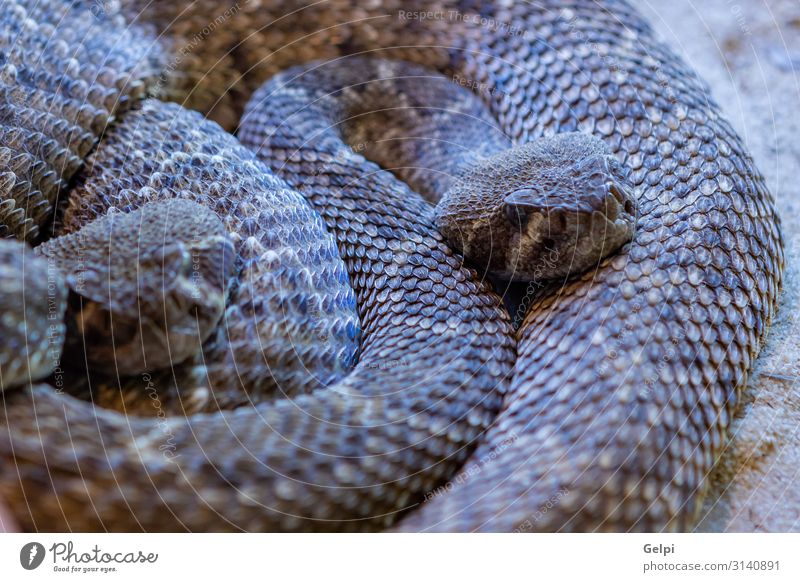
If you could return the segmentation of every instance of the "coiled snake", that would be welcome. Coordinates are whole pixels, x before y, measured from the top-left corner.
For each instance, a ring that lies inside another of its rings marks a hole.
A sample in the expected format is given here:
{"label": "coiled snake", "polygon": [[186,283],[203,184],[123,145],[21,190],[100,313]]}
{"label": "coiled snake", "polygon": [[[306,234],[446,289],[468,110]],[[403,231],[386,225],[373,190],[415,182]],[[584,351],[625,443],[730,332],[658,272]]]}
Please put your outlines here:
{"label": "coiled snake", "polygon": [[[0,493],[27,529],[360,530],[655,530],[690,528],[746,378],[774,310],[783,264],[779,222],[761,176],[699,79],[664,45],[626,2],[352,2],[145,3],[50,2],[11,2],[0,20],[0,221],[6,233],[34,243],[65,232],[34,252],[3,242],[0,307],[3,324]],[[534,279],[521,306],[528,311],[515,334],[499,298],[445,241],[440,231],[478,267]],[[399,126],[388,130],[384,87],[404,86]],[[539,260],[557,250],[545,284],[521,257],[525,248]],[[402,182],[363,156],[382,163],[423,194],[448,192],[436,210]],[[565,174],[591,194],[563,207]],[[236,139],[192,108],[233,130],[251,94],[269,78],[248,106]],[[502,213],[480,203],[476,193],[502,194]],[[347,105],[361,92],[379,101],[370,110]],[[67,369],[83,362],[91,370],[82,386]],[[632,241],[601,261],[631,234],[631,214],[637,217]],[[181,325],[188,313],[197,328]]]}

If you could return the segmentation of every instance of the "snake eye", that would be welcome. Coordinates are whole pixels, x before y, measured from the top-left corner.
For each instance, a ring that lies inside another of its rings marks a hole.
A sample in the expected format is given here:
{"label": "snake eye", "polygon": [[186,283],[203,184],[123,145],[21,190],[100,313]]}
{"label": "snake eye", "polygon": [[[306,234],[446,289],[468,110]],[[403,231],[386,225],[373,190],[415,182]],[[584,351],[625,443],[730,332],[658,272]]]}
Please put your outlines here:
{"label": "snake eye", "polygon": [[518,228],[524,227],[527,223],[530,216],[529,210],[524,206],[509,204],[505,204],[505,211],[508,222]]}
{"label": "snake eye", "polygon": [[507,195],[504,199],[504,208],[507,220],[516,227],[521,228],[526,225],[531,215],[542,210],[540,193],[533,189],[524,188],[515,191]]}
{"label": "snake eye", "polygon": [[572,168],[572,175],[576,177],[591,175],[605,177],[612,173],[612,161],[608,155],[597,155],[595,154],[576,161]]}

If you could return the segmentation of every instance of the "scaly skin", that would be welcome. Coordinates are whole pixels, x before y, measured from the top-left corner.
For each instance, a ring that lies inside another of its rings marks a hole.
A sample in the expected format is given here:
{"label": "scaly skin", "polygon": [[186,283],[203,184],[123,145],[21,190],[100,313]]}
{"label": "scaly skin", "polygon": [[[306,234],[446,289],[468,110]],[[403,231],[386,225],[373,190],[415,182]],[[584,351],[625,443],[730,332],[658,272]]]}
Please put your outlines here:
{"label": "scaly skin", "polygon": [[[635,237],[617,256],[559,289],[534,293],[518,335],[519,347],[510,391],[494,390],[512,358],[512,345],[492,295],[482,292],[430,226],[430,211],[412,194],[353,188],[311,201],[336,235],[356,292],[364,333],[361,362],[344,381],[350,389],[372,396],[372,389],[415,386],[414,394],[396,393],[391,407],[353,404],[336,390],[304,396],[301,407],[320,419],[353,418],[362,430],[325,423],[294,424],[293,406],[265,405],[269,429],[243,421],[244,438],[271,466],[317,476],[319,483],[367,485],[359,501],[348,489],[287,486],[253,457],[234,459],[238,444],[216,416],[171,420],[183,451],[198,456],[167,464],[155,450],[153,423],[145,419],[125,420],[34,388],[38,417],[51,420],[46,435],[63,435],[68,421],[78,453],[47,447],[48,478],[39,439],[24,431],[0,435],[0,450],[5,457],[0,492],[19,508],[24,497],[12,463],[22,467],[24,489],[38,502],[17,516],[27,527],[74,527],[232,529],[351,529],[391,524],[396,511],[424,502],[399,525],[405,530],[656,530],[689,528],[701,501],[707,475],[722,448],[735,404],[773,313],[784,267],[779,222],[764,182],[739,139],[709,99],[705,85],[662,43],[628,4],[617,0],[525,3],[390,1],[370,6],[339,0],[299,10],[300,2],[244,4],[167,73],[159,94],[190,104],[233,128],[249,94],[274,72],[311,60],[361,52],[417,62],[476,86],[503,132],[516,144],[557,132],[578,130],[600,136],[629,170],[640,210]],[[173,53],[222,12],[211,2],[157,4],[138,15],[159,29],[179,14],[162,41]],[[383,254],[390,240],[414,242],[414,268],[396,268]],[[408,293],[437,272],[472,310],[449,302],[448,294]],[[5,406],[6,425],[19,431],[32,417],[23,395]],[[449,322],[469,311],[481,325],[448,335],[436,313]],[[501,394],[503,406],[463,471],[454,471],[495,411]],[[375,358],[401,359],[409,355],[414,366],[383,373]],[[328,168],[340,185],[351,184],[351,167],[339,163]],[[351,457],[360,445],[381,444],[384,457]],[[313,440],[313,448],[287,450],[280,435]],[[377,427],[364,419],[367,413],[408,424]],[[447,17],[423,21],[407,13],[441,10]],[[251,508],[232,492],[232,483],[258,502]],[[237,73],[246,73],[236,89],[217,100]],[[364,521],[306,521],[301,518],[340,519],[345,515]],[[245,411],[221,415],[238,424]],[[136,1],[125,7],[127,16],[138,14]],[[181,470],[190,485],[174,484]],[[152,59],[168,62],[158,46]],[[198,505],[190,486],[209,503]],[[312,451],[348,456],[347,462]],[[263,508],[269,503],[293,517]],[[451,437],[426,440],[432,433]]]}
{"label": "scaly skin", "polygon": [[[741,141],[721,115],[704,84],[654,33],[628,2],[584,0],[506,3],[462,0],[426,2],[387,1],[366,6],[343,0],[313,4],[302,1],[244,5],[225,22],[226,33],[209,36],[177,82],[192,84],[190,103],[223,121],[236,118],[244,105],[240,98],[275,73],[297,63],[355,53],[413,61],[441,71],[481,95],[503,132],[518,144],[557,132],[578,130],[600,136],[629,170],[640,209],[634,241],[615,257],[563,287],[543,293],[537,281],[523,304],[528,312],[518,333],[519,351],[510,393],[495,423],[454,486],[418,500],[426,503],[402,524],[408,530],[644,530],[689,528],[700,505],[707,475],[723,447],[736,403],[775,309],[784,263],[779,223],[770,194]],[[172,25],[164,31],[179,44],[218,13],[204,1],[161,7],[148,18]],[[237,90],[218,99],[229,66],[218,58],[233,55],[244,78]],[[179,19],[167,20],[186,8]]]}
{"label": "scaly skin", "polygon": [[[523,282],[537,276],[559,280],[592,267],[632,238],[636,206],[620,164],[600,139],[578,132],[566,132],[511,148],[504,133],[493,129],[492,115],[477,96],[434,71],[412,63],[369,57],[353,57],[326,62],[315,61],[278,74],[253,94],[236,135],[282,178],[313,201],[330,195],[327,179],[328,165],[364,157],[381,165],[435,202],[434,224],[451,247],[494,276]],[[360,175],[382,183],[380,169],[365,163]]]}
{"label": "scaly skin", "polygon": [[[52,530],[308,530],[377,529],[393,523],[412,498],[430,490],[462,464],[499,409],[515,353],[512,329],[498,297],[455,257],[432,226],[429,206],[397,181],[377,190],[358,188],[330,198],[322,210],[326,218],[338,216],[342,227],[335,229],[344,263],[319,215],[221,127],[176,105],[147,99],[126,112],[108,129],[75,182],[76,187],[59,223],[69,233],[115,206],[128,213],[150,201],[184,197],[214,210],[223,221],[238,251],[241,268],[218,340],[204,346],[203,366],[215,393],[180,385],[181,405],[207,398],[201,408],[242,404],[214,400],[241,397],[236,380],[258,403],[231,411],[181,416],[159,407],[138,418],[100,408],[41,384],[4,394],[0,442],[0,495],[13,507],[18,521],[26,528]],[[278,400],[269,399],[272,357],[297,360],[333,375],[331,383]],[[338,382],[352,362],[356,298],[363,331],[359,364]],[[404,291],[435,279],[438,285],[422,297]],[[158,393],[164,386],[151,386],[154,375],[140,378],[139,390]]]}

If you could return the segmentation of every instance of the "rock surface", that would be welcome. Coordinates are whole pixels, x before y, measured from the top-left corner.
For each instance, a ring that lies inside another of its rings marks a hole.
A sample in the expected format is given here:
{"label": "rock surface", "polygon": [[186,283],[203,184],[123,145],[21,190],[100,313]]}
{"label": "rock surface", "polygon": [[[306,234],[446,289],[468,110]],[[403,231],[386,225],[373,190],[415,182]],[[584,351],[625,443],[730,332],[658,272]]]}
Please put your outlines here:
{"label": "rock surface", "polygon": [[800,2],[793,0],[673,0],[669,2],[637,2],[663,38],[681,53],[711,86],[712,94],[747,144],[777,201],[785,236],[787,271],[779,311],[745,393],[726,453],[712,478],[712,487],[697,531],[800,531],[800,315],[800,204],[798,172],[800,165]]}

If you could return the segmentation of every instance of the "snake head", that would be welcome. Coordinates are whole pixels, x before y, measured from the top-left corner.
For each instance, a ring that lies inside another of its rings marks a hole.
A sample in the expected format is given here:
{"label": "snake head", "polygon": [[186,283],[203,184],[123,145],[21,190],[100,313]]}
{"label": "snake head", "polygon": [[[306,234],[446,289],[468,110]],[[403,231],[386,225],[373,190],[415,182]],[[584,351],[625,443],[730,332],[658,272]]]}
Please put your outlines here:
{"label": "snake head", "polygon": [[435,213],[436,225],[452,246],[468,259],[499,277],[519,281],[544,280],[567,277],[586,270],[617,250],[633,237],[636,209],[635,199],[622,166],[599,139],[579,133],[569,133],[541,139],[488,158],[466,171],[444,196]]}
{"label": "snake head", "polygon": [[80,361],[85,356],[92,369],[112,373],[129,374],[163,368],[179,363],[198,353],[202,344],[216,328],[225,309],[227,291],[233,279],[236,259],[235,249],[220,220],[214,213],[198,204],[183,199],[149,203],[129,213],[112,212],[83,227],[80,231],[53,239],[37,248],[37,252],[53,260],[66,277],[70,291],[67,315],[67,343],[64,355],[72,354]]}

